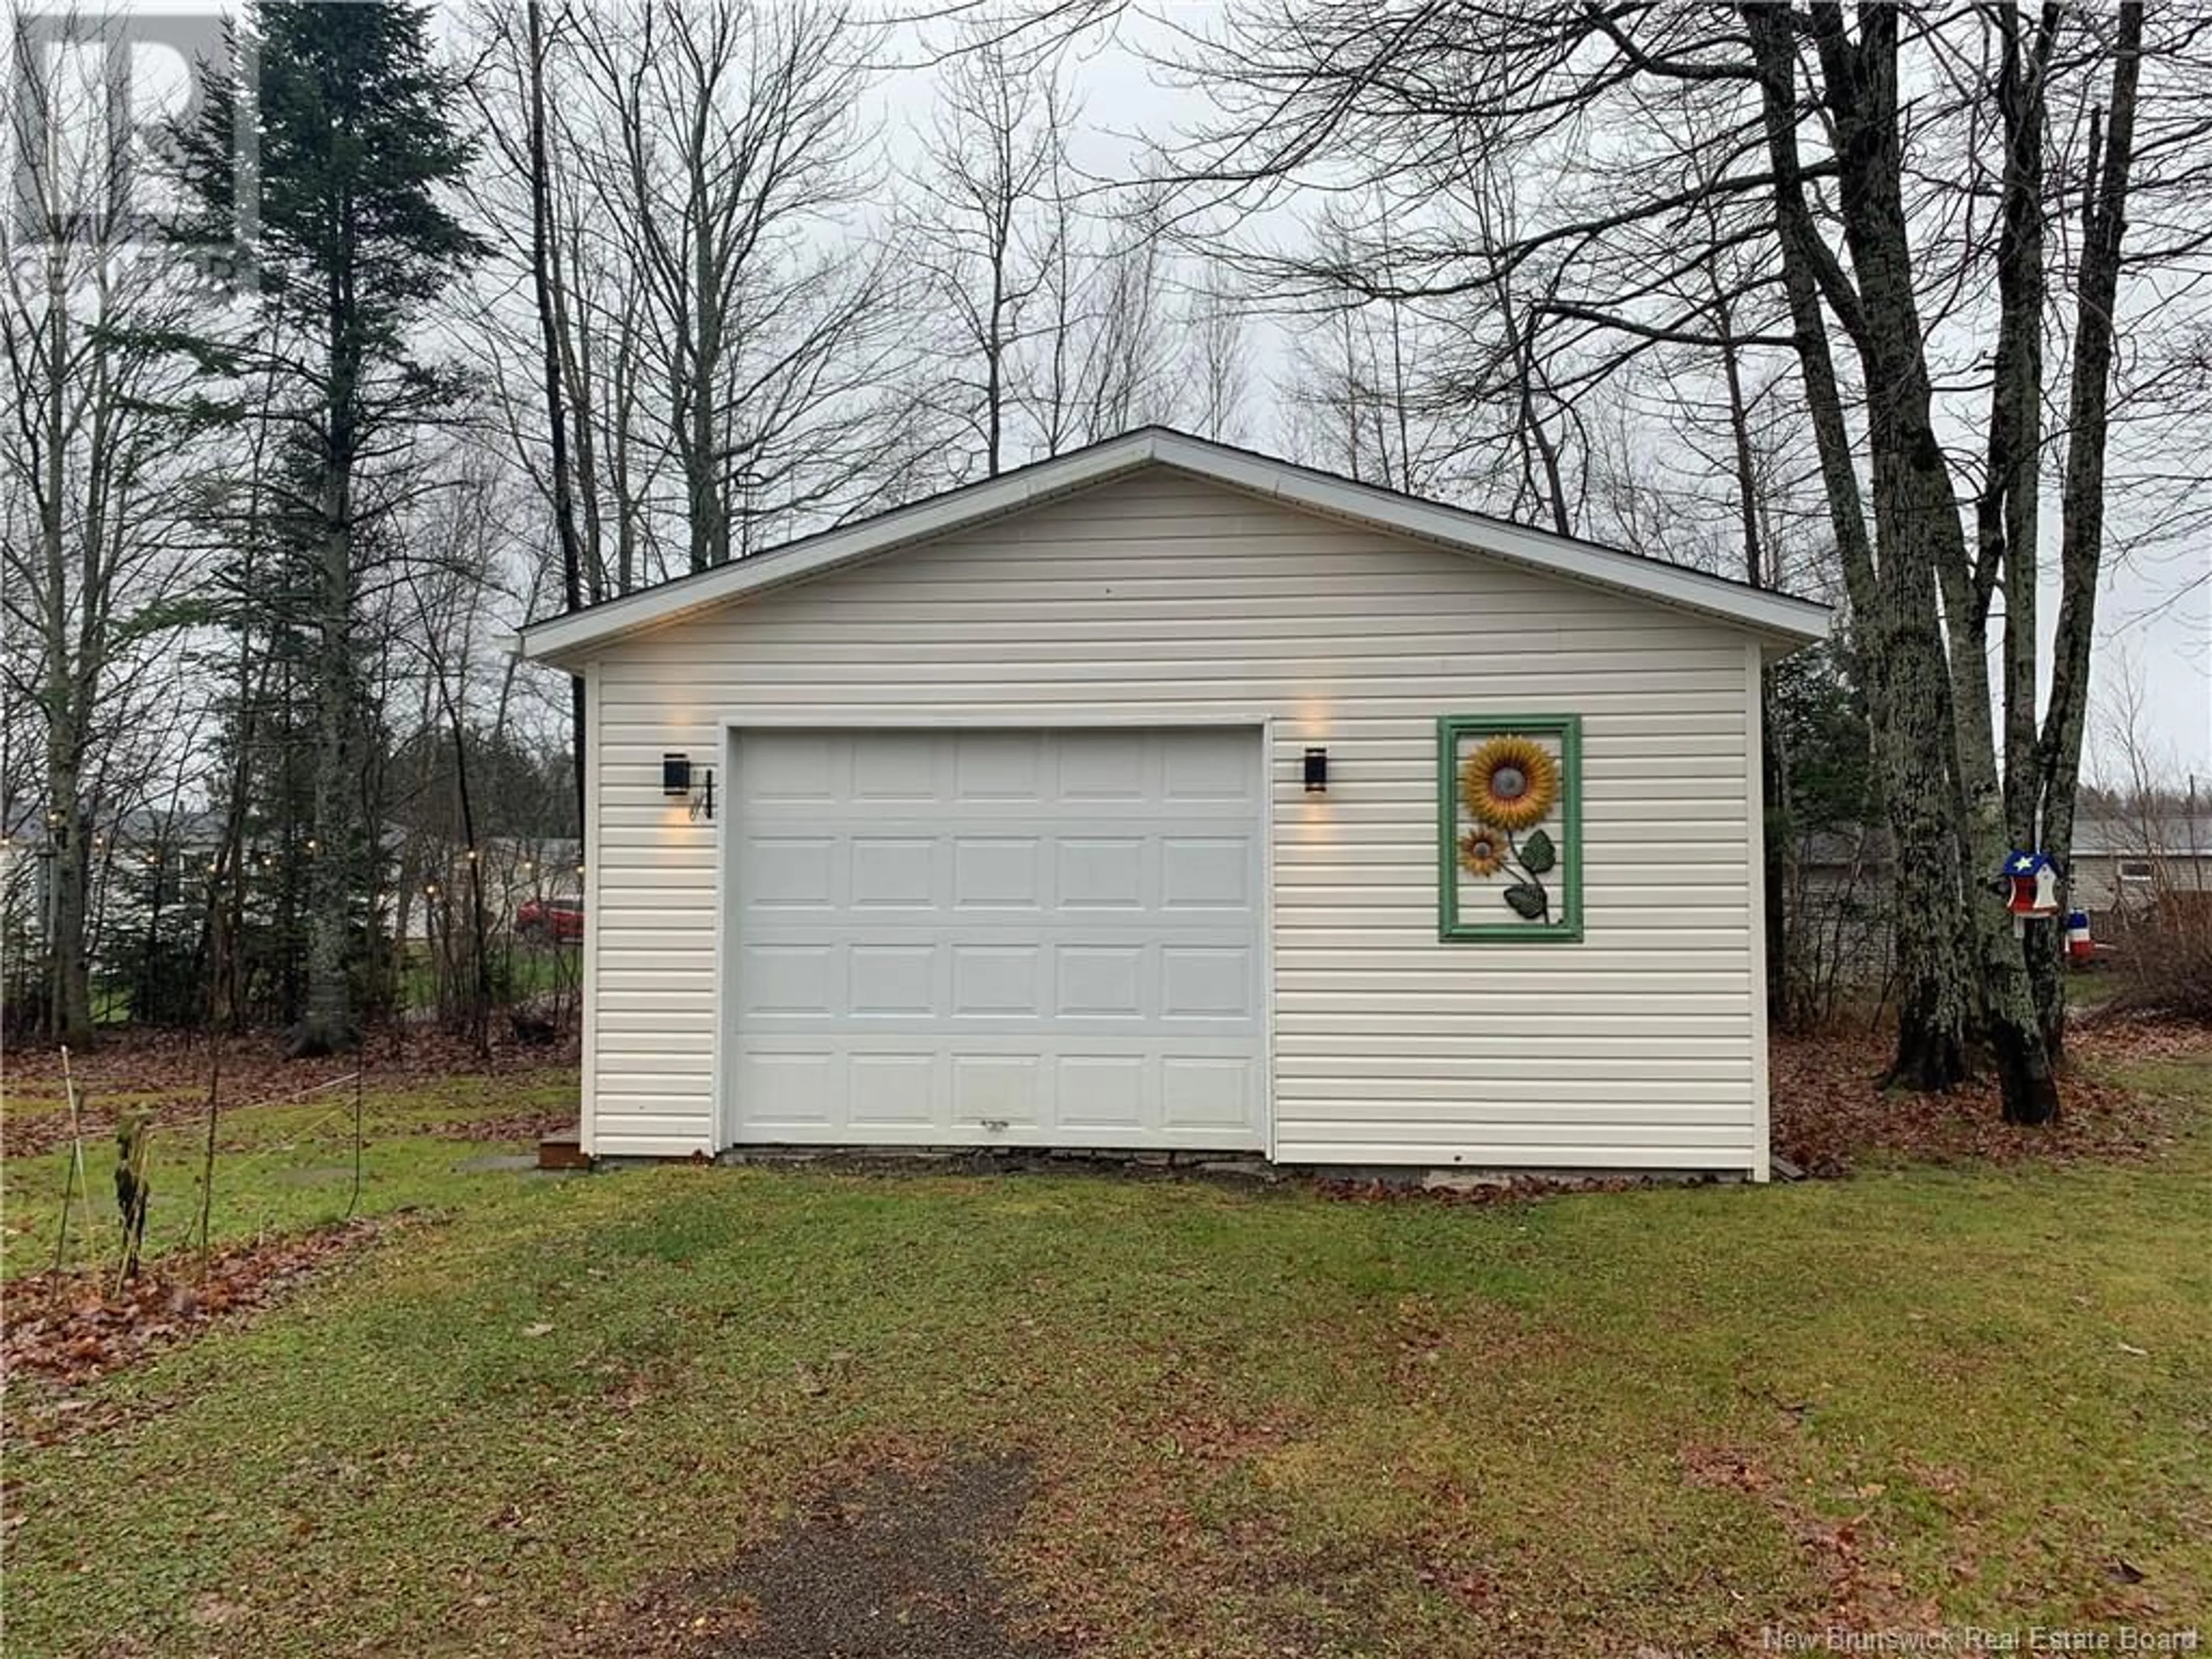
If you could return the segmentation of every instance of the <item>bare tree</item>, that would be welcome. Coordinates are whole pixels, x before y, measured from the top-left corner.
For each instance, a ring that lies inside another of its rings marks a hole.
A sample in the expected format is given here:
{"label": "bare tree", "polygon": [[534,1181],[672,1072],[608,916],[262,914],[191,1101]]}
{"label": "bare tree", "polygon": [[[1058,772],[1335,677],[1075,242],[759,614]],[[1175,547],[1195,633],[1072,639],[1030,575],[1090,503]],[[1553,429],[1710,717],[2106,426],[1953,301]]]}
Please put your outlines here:
{"label": "bare tree", "polygon": [[1253,387],[1252,349],[1243,313],[1230,296],[1208,287],[1193,292],[1184,314],[1182,329],[1188,343],[1184,374],[1188,389],[1185,399],[1194,429],[1202,435],[1227,444],[1244,441],[1251,418],[1248,405]]}
{"label": "bare tree", "polygon": [[[488,646],[486,606],[498,594],[496,478],[487,457],[460,448],[448,457],[425,458],[425,465],[446,474],[444,488],[425,497],[413,529],[436,556],[411,561],[401,574],[398,601],[407,624],[395,631],[414,657],[423,690],[424,711],[417,730],[451,757],[441,782],[450,785],[453,817],[458,831],[459,866],[455,871],[465,922],[448,963],[459,994],[456,1024],[481,1054],[489,1054],[495,990],[492,946],[493,901],[487,895],[489,854],[483,780],[472,775],[473,727],[470,710],[487,706],[476,695]],[[498,736],[499,721],[482,722],[488,735]]]}
{"label": "bare tree", "polygon": [[116,112],[126,96],[103,55],[42,50],[29,39],[27,13],[8,13],[16,79],[8,138],[15,182],[9,246],[0,251],[0,356],[5,372],[0,445],[0,603],[18,648],[5,653],[9,689],[35,711],[42,730],[44,823],[32,827],[47,853],[47,1022],[58,1040],[82,1048],[92,1038],[89,978],[93,827],[108,747],[137,715],[155,646],[179,620],[182,492],[191,475],[178,453],[181,426],[170,414],[190,376],[155,342],[191,316],[197,298],[173,261],[137,245],[125,198],[138,135]]}
{"label": "bare tree", "polygon": [[[1292,329],[1291,367],[1283,400],[1301,416],[1292,441],[1316,460],[1358,478],[1411,494],[1443,489],[1462,450],[1458,397],[1419,371],[1419,364],[1446,349],[1448,330],[1395,290],[1392,244],[1379,234],[1372,248],[1362,251],[1360,216],[1332,204],[1320,215],[1314,234],[1318,259],[1279,300]],[[1382,210],[1379,203],[1369,204],[1368,216]]]}
{"label": "bare tree", "polygon": [[[561,564],[562,599],[568,611],[579,610],[584,603],[584,556],[576,521],[574,481],[568,455],[568,427],[562,359],[563,295],[554,259],[553,189],[546,101],[548,41],[541,0],[525,0],[525,40],[527,49],[527,163],[531,210],[531,262],[534,307],[538,319],[550,492]],[[589,817],[585,799],[586,706],[583,678],[570,677],[571,754],[580,848]]]}
{"label": "bare tree", "polygon": [[[2092,109],[2087,158],[2080,185],[2081,250],[2075,288],[2075,325],[2068,405],[2069,440],[2061,492],[2060,594],[2051,694],[2039,732],[2034,728],[2032,697],[2034,671],[2033,518],[2008,532],[2020,551],[2006,585],[2008,635],[2006,656],[2008,697],[2027,702],[2024,710],[2008,706],[2006,757],[2015,825],[2033,829],[2034,806],[2040,805],[2042,841],[2063,863],[2070,860],[2100,574],[2105,563],[2106,491],[2119,296],[2136,150],[2145,19],[2141,0],[2125,0],[2119,11],[2112,54],[2109,104]],[[2063,1042],[2064,994],[2061,939],[2056,929],[2044,929],[2031,942],[2029,965],[2045,1039],[2055,1048]],[[2197,100],[2187,100],[2179,120],[2160,119],[2153,135],[2160,149],[2202,156],[2210,129]]]}
{"label": "bare tree", "polygon": [[680,480],[685,569],[701,570],[754,549],[799,524],[836,518],[871,497],[870,445],[883,437],[861,419],[897,349],[890,304],[895,275],[884,252],[835,247],[828,239],[874,184],[865,161],[866,36],[848,14],[805,0],[769,9],[718,0],[698,5],[641,1],[568,15],[580,112],[568,136],[569,154],[640,290],[653,378],[640,428],[656,426]]}
{"label": "bare tree", "polygon": [[986,477],[1003,470],[1025,337],[1036,325],[1030,310],[1057,262],[1069,224],[1050,198],[1066,164],[1067,108],[1056,58],[1016,57],[1000,40],[972,38],[949,58],[933,112],[918,186],[922,198],[911,234],[923,254],[923,301],[941,316],[950,337],[927,401],[981,447]]}

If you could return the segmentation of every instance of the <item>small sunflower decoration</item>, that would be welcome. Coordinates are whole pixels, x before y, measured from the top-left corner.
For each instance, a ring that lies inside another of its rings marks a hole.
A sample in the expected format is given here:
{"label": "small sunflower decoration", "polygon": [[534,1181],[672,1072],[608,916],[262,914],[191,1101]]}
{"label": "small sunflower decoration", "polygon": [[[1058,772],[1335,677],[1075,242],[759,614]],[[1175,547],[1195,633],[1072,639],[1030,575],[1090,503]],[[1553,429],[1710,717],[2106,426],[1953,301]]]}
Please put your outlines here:
{"label": "small sunflower decoration", "polygon": [[1501,735],[1485,741],[1461,768],[1461,796],[1469,815],[1481,823],[1510,832],[1524,830],[1541,822],[1558,798],[1559,769],[1553,755],[1536,741],[1520,735]]}
{"label": "small sunflower decoration", "polygon": [[1503,868],[1510,850],[1504,833],[1484,825],[1469,831],[1460,839],[1459,847],[1461,863],[1468,872],[1478,877],[1489,877]]}

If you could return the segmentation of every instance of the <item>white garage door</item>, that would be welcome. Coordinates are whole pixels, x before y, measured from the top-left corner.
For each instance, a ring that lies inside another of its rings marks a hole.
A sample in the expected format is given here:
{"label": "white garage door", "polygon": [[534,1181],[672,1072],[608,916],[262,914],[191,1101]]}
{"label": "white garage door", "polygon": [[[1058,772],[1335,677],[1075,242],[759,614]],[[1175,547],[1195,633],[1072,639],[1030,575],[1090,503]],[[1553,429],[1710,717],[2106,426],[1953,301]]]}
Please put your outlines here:
{"label": "white garage door", "polygon": [[732,830],[732,1023],[735,1133],[740,1142],[1264,1148],[1263,754],[1257,729],[742,732],[737,745]]}

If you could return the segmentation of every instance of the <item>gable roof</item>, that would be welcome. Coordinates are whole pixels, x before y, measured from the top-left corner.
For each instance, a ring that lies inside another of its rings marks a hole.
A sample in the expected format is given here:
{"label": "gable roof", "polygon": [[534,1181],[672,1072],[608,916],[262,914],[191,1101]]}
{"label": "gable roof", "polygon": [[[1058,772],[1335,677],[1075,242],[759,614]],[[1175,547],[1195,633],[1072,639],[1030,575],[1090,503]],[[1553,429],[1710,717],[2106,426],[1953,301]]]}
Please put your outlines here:
{"label": "gable roof", "polygon": [[1003,518],[1150,466],[1162,466],[1312,514],[1387,532],[1576,582],[1635,597],[1736,626],[1784,649],[1826,637],[1828,607],[1663,561],[1559,535],[1377,487],[1159,427],[1148,427],[770,550],[583,609],[526,623],[519,641],[525,656],[556,659],[741,598],[822,575],[838,568]]}

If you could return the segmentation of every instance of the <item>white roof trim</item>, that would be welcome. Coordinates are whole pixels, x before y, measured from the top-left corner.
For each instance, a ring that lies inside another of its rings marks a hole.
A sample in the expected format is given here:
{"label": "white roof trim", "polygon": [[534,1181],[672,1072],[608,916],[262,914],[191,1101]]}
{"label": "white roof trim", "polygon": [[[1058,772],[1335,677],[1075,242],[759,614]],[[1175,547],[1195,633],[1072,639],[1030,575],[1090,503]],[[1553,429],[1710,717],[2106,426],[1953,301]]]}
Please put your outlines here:
{"label": "white roof trim", "polygon": [[546,660],[726,603],[1010,514],[1154,463],[1323,515],[1345,520],[1707,616],[1790,646],[1826,637],[1830,611],[1819,604],[1725,580],[1707,574],[1404,495],[1163,428],[1148,428],[765,552],[588,608],[526,624],[518,641],[525,656]]}

